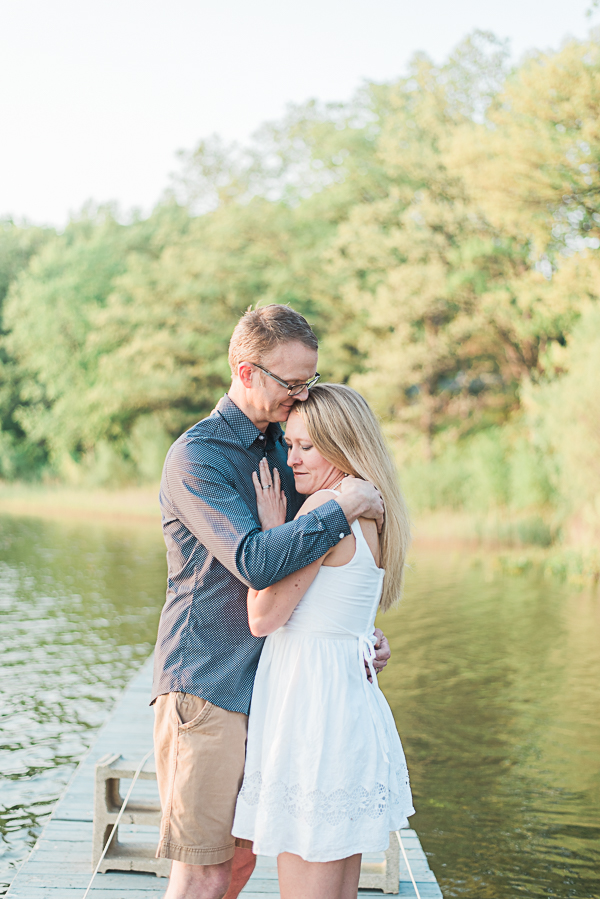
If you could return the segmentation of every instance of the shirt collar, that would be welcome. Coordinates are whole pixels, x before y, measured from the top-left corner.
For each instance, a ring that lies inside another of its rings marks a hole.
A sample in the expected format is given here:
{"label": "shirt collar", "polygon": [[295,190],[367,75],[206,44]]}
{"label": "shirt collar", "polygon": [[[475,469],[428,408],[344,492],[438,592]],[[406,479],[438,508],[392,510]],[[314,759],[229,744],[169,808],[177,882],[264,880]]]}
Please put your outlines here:
{"label": "shirt collar", "polygon": [[[224,419],[233,431],[240,442],[245,448],[249,448],[257,439],[263,436],[261,431],[255,425],[236,405],[226,393],[218,402],[215,409]],[[280,424],[276,422],[268,425],[265,436],[274,442],[283,440],[283,431]]]}

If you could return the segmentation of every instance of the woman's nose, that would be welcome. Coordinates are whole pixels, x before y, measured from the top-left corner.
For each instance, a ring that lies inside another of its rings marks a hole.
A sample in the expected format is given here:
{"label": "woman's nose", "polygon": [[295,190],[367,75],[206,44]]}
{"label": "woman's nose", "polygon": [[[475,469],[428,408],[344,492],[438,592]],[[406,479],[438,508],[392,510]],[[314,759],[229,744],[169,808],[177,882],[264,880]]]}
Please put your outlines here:
{"label": "woman's nose", "polygon": [[291,467],[299,463],[299,453],[294,448],[290,448],[288,452],[288,456],[287,461],[288,466]]}

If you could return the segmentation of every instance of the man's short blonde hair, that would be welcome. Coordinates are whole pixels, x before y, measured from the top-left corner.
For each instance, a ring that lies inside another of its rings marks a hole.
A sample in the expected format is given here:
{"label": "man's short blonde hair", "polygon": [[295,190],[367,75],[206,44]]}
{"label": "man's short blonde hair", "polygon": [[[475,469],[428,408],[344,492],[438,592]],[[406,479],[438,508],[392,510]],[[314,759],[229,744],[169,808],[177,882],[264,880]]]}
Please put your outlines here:
{"label": "man's short blonde hair", "polygon": [[229,362],[233,377],[237,374],[238,366],[241,361],[260,363],[280,344],[296,341],[313,350],[318,351],[318,340],[305,318],[289,306],[280,304],[272,304],[253,309],[249,308],[235,327],[229,345]]}

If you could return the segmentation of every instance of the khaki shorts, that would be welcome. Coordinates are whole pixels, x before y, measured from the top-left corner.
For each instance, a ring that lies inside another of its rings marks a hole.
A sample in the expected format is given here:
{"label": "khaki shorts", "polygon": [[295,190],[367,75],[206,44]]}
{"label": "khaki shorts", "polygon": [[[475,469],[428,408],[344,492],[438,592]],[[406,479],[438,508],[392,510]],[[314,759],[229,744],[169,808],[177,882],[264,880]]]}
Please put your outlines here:
{"label": "khaki shorts", "polygon": [[174,692],[157,697],[155,705],[154,741],[157,777],[162,809],[160,839],[156,856],[198,865],[218,864],[233,858],[235,846],[252,847],[249,840],[236,840],[231,833],[237,796],[243,779],[248,717],[244,714],[225,710],[191,694]]}

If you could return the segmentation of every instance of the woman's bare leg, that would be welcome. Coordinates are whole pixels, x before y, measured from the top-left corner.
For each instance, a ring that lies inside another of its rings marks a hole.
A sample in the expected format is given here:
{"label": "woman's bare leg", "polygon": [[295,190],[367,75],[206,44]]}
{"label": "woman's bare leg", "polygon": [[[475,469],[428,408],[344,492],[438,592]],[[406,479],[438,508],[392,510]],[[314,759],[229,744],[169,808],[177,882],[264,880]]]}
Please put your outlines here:
{"label": "woman's bare leg", "polygon": [[281,899],[356,899],[360,867],[361,855],[355,855],[347,858],[329,862],[307,862],[297,855],[290,853],[283,853],[278,856],[278,871]]}
{"label": "woman's bare leg", "polygon": [[345,859],[344,877],[342,885],[342,889],[340,895],[340,899],[357,899],[358,885],[359,882],[362,854],[356,854]]}

